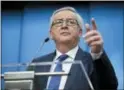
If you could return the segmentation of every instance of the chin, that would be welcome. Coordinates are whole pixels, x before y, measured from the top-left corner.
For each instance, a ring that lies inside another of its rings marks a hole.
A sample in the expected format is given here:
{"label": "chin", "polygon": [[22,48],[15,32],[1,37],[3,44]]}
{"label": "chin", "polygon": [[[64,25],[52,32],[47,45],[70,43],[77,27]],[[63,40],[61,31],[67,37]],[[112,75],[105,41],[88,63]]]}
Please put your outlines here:
{"label": "chin", "polygon": [[71,42],[72,38],[68,37],[63,37],[58,40],[61,42],[68,42],[68,44],[70,40]]}

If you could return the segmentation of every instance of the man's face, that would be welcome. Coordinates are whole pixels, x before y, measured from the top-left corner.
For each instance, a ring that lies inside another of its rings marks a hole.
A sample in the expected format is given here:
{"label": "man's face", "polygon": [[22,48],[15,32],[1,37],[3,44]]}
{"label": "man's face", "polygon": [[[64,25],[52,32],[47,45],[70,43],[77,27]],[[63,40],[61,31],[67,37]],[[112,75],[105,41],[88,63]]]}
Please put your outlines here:
{"label": "man's face", "polygon": [[55,14],[54,18],[53,19],[53,23],[51,27],[50,34],[53,40],[55,40],[55,42],[60,43],[69,43],[70,41],[75,42],[75,41],[78,42],[79,38],[79,36],[83,35],[82,34],[82,30],[80,29],[74,13],[68,10],[63,11],[65,10],[61,11]]}

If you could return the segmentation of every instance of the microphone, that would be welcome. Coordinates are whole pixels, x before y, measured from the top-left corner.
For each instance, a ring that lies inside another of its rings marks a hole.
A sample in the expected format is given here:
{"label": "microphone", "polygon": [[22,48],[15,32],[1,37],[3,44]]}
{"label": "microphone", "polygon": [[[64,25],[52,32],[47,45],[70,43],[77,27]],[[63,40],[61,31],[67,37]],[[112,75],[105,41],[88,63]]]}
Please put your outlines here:
{"label": "microphone", "polygon": [[46,38],[45,38],[43,42],[41,42],[40,46],[37,50],[35,54],[32,58],[31,60],[34,60],[39,51],[41,50],[45,43],[46,43],[51,39],[48,37]]}
{"label": "microphone", "polygon": [[44,41],[44,42],[48,42],[50,40],[48,36]]}
{"label": "microphone", "polygon": [[[41,50],[45,43],[47,43],[50,39],[48,36],[47,39],[46,37],[42,43],[41,41],[41,44],[39,48],[37,50],[35,54],[32,58],[31,61],[34,60],[34,59],[39,51]],[[0,67],[11,67],[16,66],[27,65],[27,63],[20,63],[22,64],[18,63],[20,64],[13,64],[9,65],[11,64],[7,65],[0,65]]]}

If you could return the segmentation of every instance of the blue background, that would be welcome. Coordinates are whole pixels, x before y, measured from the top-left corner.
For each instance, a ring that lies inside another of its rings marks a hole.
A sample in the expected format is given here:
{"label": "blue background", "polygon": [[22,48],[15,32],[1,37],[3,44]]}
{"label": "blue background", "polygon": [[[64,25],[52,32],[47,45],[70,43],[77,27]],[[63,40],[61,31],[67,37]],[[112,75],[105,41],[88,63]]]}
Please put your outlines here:
{"label": "blue background", "polygon": [[[2,20],[1,24],[2,28],[1,32],[2,36],[2,65],[14,63],[26,63],[31,62],[32,57],[35,56],[37,50],[40,46],[41,42],[48,36],[49,36],[49,23],[50,15],[51,17],[53,11],[63,6],[72,6],[77,9],[77,10],[83,18],[85,23],[90,23],[91,18],[94,17],[96,21],[97,25],[99,31],[103,37],[104,43],[104,48],[108,55],[115,70],[119,83],[118,89],[124,89],[123,86],[123,71],[123,40],[124,20],[124,3],[120,2],[73,2],[75,3],[69,2],[28,2],[18,3],[20,2],[12,3],[8,2],[8,4],[4,3],[1,5],[5,6],[2,8],[1,19]],[[49,41],[49,42],[45,44],[41,51],[36,55],[36,57],[49,53],[56,49],[53,41]],[[17,71],[22,70],[18,67],[10,67],[8,68],[2,68],[2,74],[7,71]],[[81,47],[82,48],[87,51],[89,51],[89,47],[83,42],[83,39],[81,39],[80,43],[79,43]],[[11,7],[10,8],[6,8],[10,3]],[[2,87],[4,87],[3,84],[2,82]],[[85,30],[82,32],[85,33]]]}

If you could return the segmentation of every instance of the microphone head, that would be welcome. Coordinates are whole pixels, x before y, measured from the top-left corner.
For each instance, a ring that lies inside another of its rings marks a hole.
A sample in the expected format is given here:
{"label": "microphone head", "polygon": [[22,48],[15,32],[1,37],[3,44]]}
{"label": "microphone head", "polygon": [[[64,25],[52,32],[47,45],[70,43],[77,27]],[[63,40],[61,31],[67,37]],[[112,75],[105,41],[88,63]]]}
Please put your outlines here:
{"label": "microphone head", "polygon": [[48,36],[44,41],[44,42],[48,42],[50,40]]}

